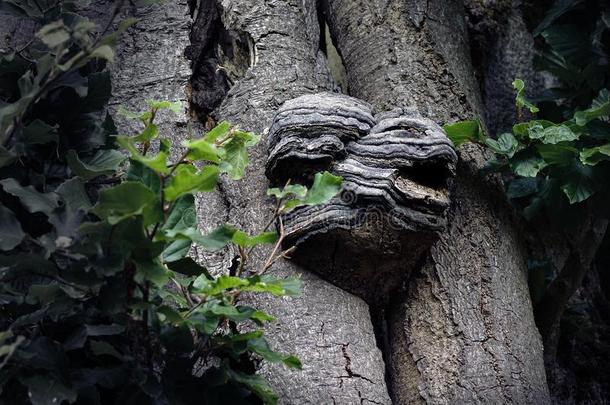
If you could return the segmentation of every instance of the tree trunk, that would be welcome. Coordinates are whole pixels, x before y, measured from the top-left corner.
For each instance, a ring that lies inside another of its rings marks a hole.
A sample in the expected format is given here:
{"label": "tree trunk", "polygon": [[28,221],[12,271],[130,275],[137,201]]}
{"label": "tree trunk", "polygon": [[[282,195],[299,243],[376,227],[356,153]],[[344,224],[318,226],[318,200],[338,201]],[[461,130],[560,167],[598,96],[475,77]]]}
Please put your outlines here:
{"label": "tree trunk", "polygon": [[[453,187],[448,226],[422,266],[411,273],[403,288],[393,293],[388,306],[371,312],[366,302],[289,261],[278,262],[273,271],[279,275],[302,275],[303,293],[299,299],[255,299],[279,320],[268,331],[274,347],[299,355],[305,367],[301,373],[270,365],[261,370],[270,378],[283,403],[391,403],[453,403],[478,402],[549,403],[542,357],[542,346],[534,321],[526,280],[525,254],[522,241],[498,184],[479,177],[476,171],[485,158],[475,145],[460,149],[461,161]],[[202,124],[225,119],[248,130],[264,133],[282,102],[303,94],[335,89],[321,46],[319,17],[324,13],[346,70],[349,94],[372,104],[378,111],[414,105],[421,114],[441,123],[485,115],[471,64],[462,2],[331,0],[319,4],[315,1],[202,0],[193,28],[188,54],[192,61],[191,100]],[[185,99],[187,70],[182,56],[190,22],[186,1],[155,7],[124,42],[126,49],[119,59],[115,85],[121,103],[150,96]],[[270,203],[264,193],[268,183],[264,173],[266,146],[264,141],[253,152],[246,180],[233,185],[223,181],[217,194],[200,200],[201,228],[208,228],[227,220],[249,232],[260,231],[271,215]],[[234,256],[229,250],[222,255],[198,255],[213,268],[222,269]],[[251,258],[253,267],[264,259],[264,251]]]}

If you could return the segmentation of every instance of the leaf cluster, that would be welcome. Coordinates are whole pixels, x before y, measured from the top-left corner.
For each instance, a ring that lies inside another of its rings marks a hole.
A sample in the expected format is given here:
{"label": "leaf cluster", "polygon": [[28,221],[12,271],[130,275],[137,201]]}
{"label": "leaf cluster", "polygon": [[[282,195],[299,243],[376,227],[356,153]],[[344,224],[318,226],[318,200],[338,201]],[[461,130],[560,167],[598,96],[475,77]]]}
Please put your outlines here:
{"label": "leaf cluster", "polygon": [[[488,162],[486,169],[508,173],[507,181],[507,196],[522,203],[523,212],[529,219],[538,213],[544,206],[554,214],[568,211],[573,207],[580,207],[588,203],[600,217],[607,217],[610,213],[607,209],[610,196],[604,186],[610,179],[610,125],[608,121],[610,114],[610,93],[604,88],[588,109],[575,112],[571,119],[557,123],[542,119],[536,119],[515,124],[511,132],[503,133],[496,140],[487,136],[477,120],[466,121],[444,125],[446,133],[456,146],[469,141],[481,143],[495,153],[497,159]],[[516,108],[527,108],[532,112],[537,112],[537,107],[523,96],[523,82],[517,78],[513,84],[517,91]]]}
{"label": "leaf cluster", "polygon": [[[194,194],[214,190],[221,175],[237,181],[247,175],[248,149],[259,141],[258,136],[222,122],[203,136],[177,146],[161,135],[155,119],[159,110],[182,111],[180,103],[148,99],[148,111],[134,113],[121,108],[119,113],[142,124],[142,130],[136,135],[119,135],[107,110],[112,87],[106,63],[113,60],[117,31],[109,33],[69,9],[70,2],[10,1],[2,3],[4,8],[32,18],[40,25],[34,40],[23,49],[14,49],[0,57],[0,331],[0,401],[41,404],[60,403],[274,403],[278,398],[266,381],[255,373],[261,361],[282,363],[289,368],[301,368],[298,358],[272,350],[261,330],[274,317],[239,300],[242,293],[295,297],[299,292],[299,279],[276,278],[266,273],[275,262],[289,253],[282,250],[281,214],[298,205],[324,203],[339,191],[341,179],[326,173],[317,175],[313,187],[295,186],[269,192],[279,198],[270,226],[253,236],[227,223],[207,233],[198,229]],[[224,274],[214,274],[188,256],[192,244],[213,252],[232,244],[239,253]],[[256,269],[248,262],[251,250],[264,243],[275,246],[265,264]],[[128,20],[118,24],[118,33],[135,22]],[[279,233],[266,229],[279,220]]]}

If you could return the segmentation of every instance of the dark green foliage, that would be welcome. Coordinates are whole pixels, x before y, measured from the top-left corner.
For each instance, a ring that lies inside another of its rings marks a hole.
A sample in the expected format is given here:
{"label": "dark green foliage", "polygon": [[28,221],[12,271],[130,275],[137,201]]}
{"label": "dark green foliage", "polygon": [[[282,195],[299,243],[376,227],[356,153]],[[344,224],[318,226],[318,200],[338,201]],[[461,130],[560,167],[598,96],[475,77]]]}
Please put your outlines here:
{"label": "dark green foliage", "polygon": [[[546,206],[554,215],[557,209],[563,209],[565,217],[559,218],[553,215],[554,222],[570,219],[571,214],[577,215],[583,203],[600,204],[599,199],[610,202],[606,198],[607,194],[603,186],[610,181],[610,133],[605,136],[591,131],[592,126],[605,125],[610,115],[610,102],[608,90],[603,89],[588,109],[576,112],[571,119],[557,124],[547,120],[533,120],[514,124],[511,133],[501,134],[497,140],[485,136],[477,122],[469,121],[444,125],[449,137],[457,144],[469,140],[483,143],[496,154],[498,160],[491,162],[494,169],[511,173],[507,178],[507,195],[521,206],[526,217],[530,218]],[[517,100],[517,108],[526,107],[531,110],[535,106],[522,97],[523,82],[516,80],[515,87],[518,93]],[[607,217],[610,212],[596,209],[597,216]]]}
{"label": "dark green foliage", "polygon": [[609,64],[610,46],[610,8],[601,2],[581,0],[556,0],[534,32],[538,42],[538,54],[535,61],[537,69],[553,74],[558,81],[538,99],[538,106],[525,98],[523,81],[517,78],[513,83],[516,93],[516,107],[521,121],[521,109],[526,108],[532,113],[538,113],[538,119],[516,123],[510,133],[498,134],[497,139],[487,138],[477,121],[465,121],[445,125],[446,132],[456,145],[469,141],[483,143],[496,154],[497,160],[489,162],[488,169],[505,172],[507,185],[507,194],[521,209],[528,219],[544,211],[551,216],[551,223],[570,227],[578,223],[587,206],[599,217],[606,218],[610,217],[610,195],[605,186],[610,180],[610,68]]}
{"label": "dark green foliage", "polygon": [[[71,2],[11,0],[2,3],[2,8],[33,17],[40,25],[36,39],[26,49],[0,55],[0,338],[0,402],[44,404],[76,403],[85,404],[192,404],[276,402],[277,397],[266,381],[255,373],[260,361],[283,363],[287,368],[301,368],[298,358],[273,351],[263,335],[262,327],[274,317],[239,301],[243,292],[295,297],[299,292],[299,279],[279,279],[266,274],[274,262],[287,253],[280,249],[282,236],[266,230],[253,236],[226,224],[205,235],[198,230],[193,193],[214,190],[220,175],[241,180],[248,161],[248,150],[259,138],[223,122],[203,137],[186,142],[186,151],[178,161],[169,161],[175,146],[161,135],[154,121],[159,110],[181,111],[181,104],[149,99],[149,111],[135,113],[121,110],[122,115],[141,121],[143,128],[138,135],[117,137],[113,121],[106,111],[111,92],[110,76],[104,65],[113,58],[117,32],[99,35],[95,24],[71,12]],[[326,173],[317,175],[311,191],[300,185],[297,197],[286,200],[286,193],[279,190],[274,219],[295,205],[324,203],[338,192],[342,180]],[[240,253],[225,275],[213,275],[187,255],[193,243],[212,251],[234,243]],[[276,244],[266,263],[255,269],[247,260],[251,250],[261,244]],[[119,32],[135,22],[130,20],[119,24]],[[115,141],[125,149],[122,153],[115,149]],[[19,86],[10,85],[16,77]]]}

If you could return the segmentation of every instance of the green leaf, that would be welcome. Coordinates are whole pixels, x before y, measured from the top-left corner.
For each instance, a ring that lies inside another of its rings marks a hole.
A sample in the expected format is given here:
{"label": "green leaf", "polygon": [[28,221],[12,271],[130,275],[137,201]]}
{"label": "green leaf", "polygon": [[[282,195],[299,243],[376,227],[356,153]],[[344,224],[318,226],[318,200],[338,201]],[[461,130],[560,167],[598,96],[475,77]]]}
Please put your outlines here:
{"label": "green leaf", "polygon": [[265,322],[270,322],[275,320],[276,319],[272,316],[262,311],[258,310],[257,310],[249,317],[258,324],[261,325]]}
{"label": "green leaf", "polygon": [[496,140],[488,137],[485,141],[486,145],[490,147],[495,153],[507,156],[511,158],[519,148],[519,144],[516,138],[510,133],[504,133]]}
{"label": "green leaf", "polygon": [[214,296],[224,292],[226,290],[244,287],[250,284],[248,280],[232,276],[223,275],[211,281],[206,275],[199,275],[193,283],[193,288],[209,296]]}
{"label": "green leaf", "polygon": [[143,143],[148,142],[158,137],[159,133],[159,130],[157,125],[153,123],[149,123],[140,134],[134,137],[130,138],[130,141]]}
{"label": "green leaf", "polygon": [[570,128],[564,125],[553,125],[543,129],[541,139],[543,143],[548,144],[556,144],[560,142],[578,140],[579,136],[570,130]]}
{"label": "green leaf", "polygon": [[145,226],[163,221],[163,214],[160,201],[153,191],[141,183],[128,181],[111,188],[101,191],[99,201],[91,211],[102,219],[107,220],[109,224],[113,225],[127,218],[142,215]]}
{"label": "green leaf", "polygon": [[13,178],[8,178],[0,181],[4,191],[18,198],[23,206],[31,213],[42,212],[48,215],[56,208],[58,207],[59,196],[55,193],[40,193],[32,186],[22,186]]}
{"label": "green leaf", "polygon": [[44,144],[52,142],[57,142],[58,138],[57,129],[54,127],[47,124],[39,119],[36,119],[25,127],[23,132],[24,140],[26,143],[31,145],[36,144]]}
{"label": "green leaf", "polygon": [[225,121],[221,121],[223,122],[218,123],[215,127],[206,134],[203,139],[207,142],[212,143],[216,142],[220,138],[224,138],[228,133],[231,127],[229,123]]}
{"label": "green leaf", "polygon": [[136,262],[136,273],[135,278],[136,282],[141,283],[145,280],[153,283],[159,287],[163,287],[169,280],[169,275],[166,269],[157,259],[153,261],[140,263],[141,262]]}
{"label": "green leaf", "polygon": [[175,172],[168,185],[164,188],[165,198],[169,201],[173,201],[185,194],[200,191],[212,191],[216,186],[219,172],[217,166],[213,165],[208,165],[199,171],[191,164],[181,164]]}
{"label": "green leaf", "polygon": [[173,239],[189,239],[206,249],[210,251],[216,251],[221,249],[227,245],[232,240],[233,236],[237,230],[233,227],[227,225],[223,225],[217,228],[207,235],[203,235],[195,228],[189,228],[181,230],[168,230],[164,232],[166,238]]}
{"label": "green leaf", "polygon": [[114,61],[114,51],[112,47],[108,45],[101,45],[96,48],[91,52],[90,57],[91,59],[96,58],[103,59],[111,63]]}
{"label": "green leaf", "polygon": [[240,180],[244,175],[248,162],[248,152],[244,141],[234,138],[227,145],[223,147],[224,153],[220,166],[220,170],[225,173],[227,173],[232,180]]}
{"label": "green leaf", "polygon": [[274,363],[282,362],[289,368],[301,369],[302,365],[299,359],[294,356],[283,354],[272,350],[269,344],[263,336],[256,338],[247,340],[247,346],[250,351],[257,354],[267,361]]}
{"label": "green leaf", "polygon": [[300,293],[300,280],[297,278],[278,279],[271,276],[266,275],[261,277],[257,276],[251,277],[247,279],[248,284],[241,287],[243,291],[258,292],[264,292],[272,294],[276,296],[298,296]]}
{"label": "green leaf", "polygon": [[179,115],[182,111],[182,104],[180,101],[172,102],[164,100],[159,100],[149,99],[145,101],[152,109],[157,110],[167,109]]}
{"label": "green leaf", "polygon": [[567,165],[571,164],[574,159],[578,156],[578,150],[571,146],[559,144],[544,144],[542,145],[537,145],[536,148],[541,157],[549,164],[556,165]]}
{"label": "green leaf", "polygon": [[536,113],[540,110],[536,106],[526,99],[524,92],[525,85],[522,79],[516,79],[511,83],[516,91],[517,89],[516,100],[516,104],[517,108],[528,108],[531,113]]}
{"label": "green leaf", "polygon": [[465,121],[461,121],[451,124],[445,124],[443,128],[448,137],[454,144],[457,147],[467,142],[480,142],[485,140],[485,136],[478,120],[467,120]]}
{"label": "green leaf", "polygon": [[169,269],[175,272],[191,277],[195,277],[199,276],[203,274],[206,278],[212,279],[212,277],[206,268],[200,265],[191,258],[189,257],[185,257],[170,263],[166,263]]}
{"label": "green leaf", "polygon": [[610,93],[607,89],[603,89],[590,108],[583,111],[576,112],[574,115],[574,119],[577,125],[584,126],[589,122],[597,118],[610,116]]}
{"label": "green leaf", "polygon": [[270,244],[274,243],[278,240],[278,236],[276,232],[265,232],[252,236],[250,236],[246,233],[242,231],[236,231],[232,238],[232,242],[239,246],[244,247],[249,247],[256,246],[262,244]]}
{"label": "green leaf", "polygon": [[610,142],[604,145],[591,148],[587,148],[583,149],[580,153],[580,160],[583,164],[590,165],[595,165],[601,161],[610,160]]}
{"label": "green leaf", "polygon": [[307,192],[307,188],[302,185],[294,184],[296,185],[286,185],[283,189],[275,188],[270,188],[266,191],[268,196],[273,196],[279,199],[285,198],[290,196],[294,196],[298,198],[302,198],[306,196]]}
{"label": "green leaf", "polygon": [[308,191],[305,197],[301,200],[301,204],[306,205],[316,205],[326,203],[340,192],[342,183],[342,178],[325,171],[324,173],[315,173],[314,181],[311,187]]}
{"label": "green leaf", "polygon": [[8,209],[4,205],[0,205],[0,250],[6,251],[14,248],[19,245],[25,236],[20,224],[13,212]]}
{"label": "green leaf", "polygon": [[581,165],[578,161],[572,168],[568,176],[568,181],[561,186],[562,190],[569,199],[570,204],[573,204],[581,202],[587,199],[597,191],[598,183],[594,180],[593,167]]}
{"label": "green leaf", "polygon": [[156,194],[160,193],[161,185],[161,181],[159,175],[149,168],[136,160],[130,160],[126,178],[127,181],[133,181],[140,182],[152,190]]}
{"label": "green leaf", "polygon": [[209,142],[204,138],[199,139],[187,142],[184,144],[189,150],[187,155],[187,159],[194,160],[201,160],[208,161],[219,164],[223,150],[220,150],[212,143]]}
{"label": "green leaf", "polygon": [[555,125],[553,122],[545,120],[532,120],[532,121],[520,123],[515,124],[512,128],[513,133],[516,137],[521,138],[527,137],[531,139],[538,139],[542,137],[542,133],[543,129],[550,126]]}
{"label": "green leaf", "polygon": [[163,152],[159,152],[159,153],[151,157],[145,156],[140,155],[132,156],[132,159],[137,161],[159,174],[169,174],[170,170],[167,165],[167,154]]}
{"label": "green leaf", "polygon": [[117,150],[109,149],[107,150],[100,150],[90,159],[86,162],[83,162],[78,156],[74,150],[69,150],[66,157],[69,167],[74,173],[76,175],[86,180],[94,178],[98,176],[114,174],[125,160],[127,158]]}
{"label": "green leaf", "polygon": [[252,375],[234,371],[230,369],[226,369],[231,379],[245,386],[253,392],[266,403],[264,404],[274,405],[277,403],[278,397],[277,395],[265,379],[259,375]]}
{"label": "green leaf", "polygon": [[540,157],[530,150],[525,150],[514,155],[513,159],[511,159],[510,164],[511,168],[515,174],[525,177],[536,177],[540,170],[544,169],[548,164],[545,160]]}
{"label": "green leaf", "polygon": [[48,24],[44,26],[36,33],[36,37],[37,37],[46,45],[50,48],[55,48],[66,43],[71,37],[69,29],[64,25],[63,21],[59,20]]}
{"label": "green leaf", "polygon": [[[178,199],[173,205],[171,210],[161,230],[182,230],[190,228],[195,228],[197,224],[196,210],[195,205],[194,198],[191,194],[186,194]],[[172,262],[184,258],[190,249],[191,245],[191,240],[187,239],[179,239],[171,242],[164,250],[162,255],[165,262]]]}

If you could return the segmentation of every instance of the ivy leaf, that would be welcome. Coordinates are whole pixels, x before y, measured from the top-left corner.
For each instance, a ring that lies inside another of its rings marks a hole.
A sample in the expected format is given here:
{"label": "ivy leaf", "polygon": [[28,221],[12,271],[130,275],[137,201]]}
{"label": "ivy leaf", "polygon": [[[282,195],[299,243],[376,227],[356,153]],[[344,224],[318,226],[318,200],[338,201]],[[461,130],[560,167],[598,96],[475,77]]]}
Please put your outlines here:
{"label": "ivy leaf", "polygon": [[545,128],[556,124],[546,120],[532,120],[532,121],[520,123],[515,124],[512,128],[512,132],[516,137],[523,138],[527,137],[531,139],[538,139],[542,137],[542,133]]}
{"label": "ivy leaf", "polygon": [[39,119],[36,119],[33,121],[24,128],[23,134],[25,143],[32,145],[35,144],[44,144],[52,142],[57,142],[58,138],[57,129],[54,127],[47,124],[43,121]]}
{"label": "ivy leaf", "polygon": [[271,188],[267,190],[267,196],[273,196],[279,199],[285,198],[289,196],[294,196],[298,198],[304,198],[307,193],[307,187],[300,185],[297,184],[293,185],[288,185],[281,189],[277,188]]}
{"label": "ivy leaf", "polygon": [[100,150],[90,159],[87,162],[83,162],[78,156],[74,150],[69,150],[66,157],[69,166],[75,175],[87,180],[103,175],[109,175],[115,173],[121,164],[125,161],[126,157],[118,151],[113,149],[106,150]]}
{"label": "ivy leaf", "polygon": [[243,178],[248,161],[248,153],[244,141],[232,139],[227,145],[223,147],[225,153],[224,154],[220,167],[220,171],[227,173],[232,180],[239,180]]}
{"label": "ivy leaf", "polygon": [[254,276],[247,279],[248,284],[241,287],[244,291],[257,292],[259,293],[264,292],[272,294],[276,296],[298,296],[300,293],[300,280],[296,278],[279,279],[268,275],[261,276]]}
{"label": "ivy leaf", "polygon": [[157,125],[153,123],[149,123],[140,134],[136,136],[129,139],[133,142],[137,142],[144,143],[149,142],[154,139],[158,137],[159,133],[159,130]]}
{"label": "ivy leaf", "polygon": [[146,280],[152,282],[158,287],[163,287],[169,280],[169,275],[165,267],[157,260],[146,262],[136,262],[136,273],[135,278],[136,282],[141,283]]}
{"label": "ivy leaf", "polygon": [[233,226],[223,225],[210,232],[208,235],[203,235],[195,228],[190,228],[179,230],[174,229],[165,231],[164,233],[165,237],[173,240],[184,239],[188,239],[196,243],[209,251],[216,251],[221,249],[227,245],[232,240],[233,236],[237,230]]}
{"label": "ivy leaf", "polygon": [[536,148],[541,157],[549,164],[556,165],[568,165],[572,163],[573,159],[578,156],[578,150],[571,146],[560,144],[543,144],[541,145],[537,145]]}
{"label": "ivy leaf", "polygon": [[342,178],[325,171],[324,173],[315,173],[314,181],[311,187],[308,191],[306,195],[301,201],[301,205],[316,205],[326,203],[340,192],[342,183]]}
{"label": "ivy leaf", "polygon": [[510,159],[515,153],[518,150],[519,144],[515,136],[510,133],[504,133],[496,140],[488,137],[485,141],[486,145],[490,147],[494,152],[498,154],[508,156]]}
{"label": "ivy leaf", "polygon": [[145,226],[163,221],[163,215],[160,202],[158,198],[153,191],[141,183],[128,181],[111,188],[101,191],[99,201],[91,211],[99,217],[108,221],[109,224],[114,225],[127,218],[135,216],[142,215]]}
{"label": "ivy leaf", "polygon": [[276,232],[265,232],[252,236],[250,236],[246,233],[242,231],[236,231],[232,238],[232,242],[239,246],[244,247],[249,247],[256,246],[262,244],[270,244],[274,243],[278,240],[278,236]]}
{"label": "ivy leaf", "polygon": [[90,57],[92,59],[96,58],[103,59],[111,63],[114,61],[114,52],[113,48],[108,45],[101,45],[96,48],[91,52]]}
{"label": "ivy leaf", "polygon": [[457,147],[467,142],[475,142],[484,141],[485,136],[478,120],[467,120],[465,121],[461,121],[451,124],[445,124],[443,128],[448,137],[454,144]]}
{"label": "ivy leaf", "polygon": [[161,181],[157,173],[148,167],[137,161],[138,160],[130,160],[126,178],[127,181],[135,181],[140,182],[152,190],[156,194],[160,193],[161,185]]}
{"label": "ivy leaf", "polygon": [[69,29],[65,26],[63,21],[59,20],[48,24],[44,26],[36,33],[36,37],[38,37],[44,44],[50,48],[55,48],[66,43],[71,37]]}
{"label": "ivy leaf", "polygon": [[183,164],[178,167],[171,179],[168,185],[164,188],[165,198],[169,201],[173,201],[185,194],[198,191],[211,191],[216,187],[219,171],[218,166],[212,165],[208,165],[199,171],[192,165]]}
{"label": "ivy leaf", "polygon": [[583,164],[588,165],[595,165],[600,162],[606,160],[610,160],[610,143],[600,146],[589,148],[584,148],[580,153],[580,160]]}
{"label": "ivy leaf", "polygon": [[542,132],[542,142],[546,144],[556,144],[560,142],[578,140],[579,136],[570,130],[570,128],[564,125],[555,125],[544,128]]}
{"label": "ivy leaf", "polygon": [[49,215],[54,209],[58,207],[59,196],[55,193],[40,193],[32,186],[23,187],[13,178],[8,178],[0,181],[4,191],[18,198],[23,206],[31,213],[41,212]]}
{"label": "ivy leaf", "polygon": [[[194,197],[190,194],[186,194],[178,199],[174,204],[162,228],[162,231],[169,230],[182,230],[196,227],[197,223],[196,212]],[[162,254],[163,258],[166,263],[175,261],[184,258],[190,249],[191,245],[191,240],[187,239],[173,240],[164,250]]]}
{"label": "ivy leaf", "polygon": [[0,250],[7,251],[12,249],[19,245],[25,236],[20,224],[13,212],[8,209],[4,205],[0,205]]}
{"label": "ivy leaf", "polygon": [[222,155],[224,151],[219,149],[212,143],[208,142],[205,138],[201,138],[196,140],[187,142],[184,144],[189,150],[187,158],[191,160],[200,160],[209,161],[215,163],[219,163]]}
{"label": "ivy leaf", "polygon": [[525,177],[536,177],[540,170],[544,169],[548,164],[545,160],[538,156],[532,151],[527,150],[518,153],[514,155],[513,159],[511,159],[510,164],[511,168],[515,174]]}
{"label": "ivy leaf", "polygon": [[231,127],[229,123],[225,121],[221,121],[223,122],[218,123],[215,127],[206,134],[203,139],[207,142],[212,143],[216,142],[220,138],[224,138],[228,133]]}
{"label": "ivy leaf", "polygon": [[524,92],[525,85],[522,79],[516,79],[511,83],[516,91],[517,89],[516,100],[515,98],[517,108],[521,109],[522,108],[528,108],[531,113],[536,113],[540,110],[536,106],[526,99]]}
{"label": "ivy leaf", "polygon": [[302,365],[299,359],[294,356],[283,354],[272,350],[269,344],[263,336],[256,338],[247,340],[247,346],[250,351],[257,354],[267,361],[274,363],[282,362],[289,368],[301,369]]}
{"label": "ivy leaf", "polygon": [[191,258],[189,257],[185,257],[183,258],[166,264],[170,270],[191,277],[196,277],[202,275],[202,274],[209,279],[213,279],[211,275],[206,268],[200,265]]}
{"label": "ivy leaf", "polygon": [[255,374],[248,374],[237,372],[227,368],[227,372],[230,378],[240,384],[244,385],[258,396],[265,404],[274,405],[277,403],[278,397],[277,395],[265,379],[259,375]]}
{"label": "ivy leaf", "polygon": [[589,166],[584,166],[578,162],[575,163],[567,177],[568,181],[561,186],[562,190],[569,199],[570,204],[573,204],[581,202],[587,199],[597,191],[597,183],[594,179],[594,174],[593,169]]}
{"label": "ivy leaf", "polygon": [[604,88],[593,102],[591,108],[583,111],[576,112],[574,115],[574,119],[577,125],[582,126],[586,125],[589,122],[597,118],[610,116],[610,91]]}
{"label": "ivy leaf", "polygon": [[182,104],[180,101],[172,102],[164,100],[147,99],[146,102],[151,109],[158,110],[167,109],[179,115],[182,111]]}

